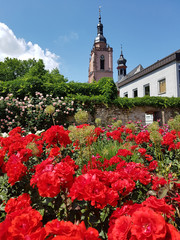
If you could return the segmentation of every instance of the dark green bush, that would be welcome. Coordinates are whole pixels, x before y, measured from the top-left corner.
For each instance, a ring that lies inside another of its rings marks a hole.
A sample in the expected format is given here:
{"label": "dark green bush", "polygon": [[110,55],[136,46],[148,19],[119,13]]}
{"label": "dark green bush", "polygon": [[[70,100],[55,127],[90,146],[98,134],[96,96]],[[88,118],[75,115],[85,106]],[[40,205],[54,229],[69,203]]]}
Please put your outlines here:
{"label": "dark green bush", "polygon": [[163,108],[172,107],[180,107],[180,97],[177,98],[173,97],[155,97],[145,96],[147,97],[137,98],[120,98],[120,97],[114,100],[113,103],[121,108],[131,108],[135,106],[146,106],[159,107]]}
{"label": "dark green bush", "polygon": [[92,84],[86,83],[79,83],[71,82],[67,83],[64,81],[58,81],[56,78],[53,82],[53,76],[46,73],[43,77],[39,77],[35,75],[33,76],[28,74],[22,78],[18,78],[14,80],[10,81],[2,81],[0,87],[0,95],[5,97],[7,94],[12,93],[14,97],[18,97],[22,99],[26,96],[34,96],[36,92],[41,92],[45,96],[46,94],[50,94],[54,97],[63,97],[85,96],[89,97],[94,96],[104,96],[103,101],[107,103],[110,102],[117,97],[117,89],[115,84],[111,78],[103,78],[98,81],[100,82],[90,83]]}
{"label": "dark green bush", "polygon": [[101,78],[97,83],[97,84],[100,89],[100,93],[106,97],[107,102],[110,102],[108,101],[113,100],[117,98],[117,88],[112,78],[108,78],[104,77],[105,78]]}

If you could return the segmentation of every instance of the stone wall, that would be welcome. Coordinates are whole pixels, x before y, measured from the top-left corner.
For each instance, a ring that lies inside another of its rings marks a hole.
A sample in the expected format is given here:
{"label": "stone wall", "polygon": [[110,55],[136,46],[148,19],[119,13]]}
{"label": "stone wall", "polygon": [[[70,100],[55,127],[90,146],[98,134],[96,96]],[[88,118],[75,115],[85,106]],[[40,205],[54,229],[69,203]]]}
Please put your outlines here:
{"label": "stone wall", "polygon": [[[160,120],[160,125],[167,124],[169,119],[174,117],[175,115],[180,114],[180,108],[163,108],[165,109],[159,108],[146,106],[140,107],[134,107],[130,109],[120,108],[116,106],[112,105],[108,107],[102,104],[101,104],[93,106],[95,107],[95,111],[93,114],[89,114],[89,123],[94,124],[96,118],[100,118],[102,122],[102,125],[112,124],[112,119],[121,120],[122,120],[122,124],[126,124],[129,121],[134,121],[132,122],[141,121],[144,126],[146,123],[145,118],[145,114],[153,114],[154,121]],[[72,117],[72,116],[68,118],[69,123],[71,124],[75,122],[74,117]]]}
{"label": "stone wall", "polygon": [[115,118],[118,120],[122,120],[123,124],[127,123],[129,121],[142,121],[142,124],[146,125],[145,118],[145,114],[153,114],[154,121],[160,120],[160,125],[166,124],[170,118],[173,118],[178,112],[180,115],[180,108],[165,108],[165,109],[153,107],[146,106],[140,107],[134,107],[130,109],[125,109],[119,108],[113,105],[108,107],[104,105],[96,105],[95,110],[94,116],[90,116],[90,121],[93,122],[97,118],[101,118],[103,126],[104,125],[112,123],[112,119]]}

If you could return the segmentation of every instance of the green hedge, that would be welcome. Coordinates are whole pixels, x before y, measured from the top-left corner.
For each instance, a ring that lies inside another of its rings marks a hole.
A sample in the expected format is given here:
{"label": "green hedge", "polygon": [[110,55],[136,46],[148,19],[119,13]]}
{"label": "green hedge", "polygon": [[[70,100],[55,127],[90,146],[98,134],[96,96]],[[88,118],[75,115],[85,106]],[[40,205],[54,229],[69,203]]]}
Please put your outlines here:
{"label": "green hedge", "polygon": [[14,97],[17,97],[22,99],[26,96],[35,96],[35,93],[38,92],[42,93],[43,95],[50,94],[54,97],[65,97],[80,96],[84,96],[84,95],[89,97],[94,96],[104,96],[105,102],[109,102],[117,97],[117,89],[113,79],[109,78],[103,78],[96,82],[89,84],[89,83],[61,82],[60,83],[56,82],[52,82],[44,80],[35,76],[25,78],[21,79],[17,79],[10,81],[0,81],[0,96],[4,97],[8,94],[13,94]]}
{"label": "green hedge", "polygon": [[165,108],[169,107],[173,107],[177,108],[180,107],[180,97],[174,98],[176,97],[155,97],[145,96],[147,97],[137,98],[118,98],[113,101],[113,103],[117,106],[121,108],[131,108],[137,106],[148,106]]}

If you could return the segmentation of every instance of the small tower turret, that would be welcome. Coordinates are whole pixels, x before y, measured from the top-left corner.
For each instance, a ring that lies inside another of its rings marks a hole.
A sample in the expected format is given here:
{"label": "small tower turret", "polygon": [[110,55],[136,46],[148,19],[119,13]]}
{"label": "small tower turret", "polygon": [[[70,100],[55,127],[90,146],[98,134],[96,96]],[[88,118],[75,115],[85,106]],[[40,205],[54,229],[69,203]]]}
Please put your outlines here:
{"label": "small tower turret", "polygon": [[122,44],[121,46],[121,53],[120,57],[117,62],[118,66],[117,68],[118,72],[118,82],[121,81],[122,77],[126,75],[126,68],[127,68],[126,64],[127,60],[124,58],[122,50]]}

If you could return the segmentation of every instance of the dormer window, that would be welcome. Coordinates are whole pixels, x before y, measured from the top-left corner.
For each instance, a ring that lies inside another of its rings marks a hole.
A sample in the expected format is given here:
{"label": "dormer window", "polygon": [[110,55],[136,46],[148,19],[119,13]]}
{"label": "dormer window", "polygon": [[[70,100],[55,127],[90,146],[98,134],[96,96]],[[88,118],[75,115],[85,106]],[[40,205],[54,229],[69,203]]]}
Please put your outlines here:
{"label": "dormer window", "polygon": [[100,70],[104,70],[105,64],[105,60],[104,55],[101,55],[100,60]]}

